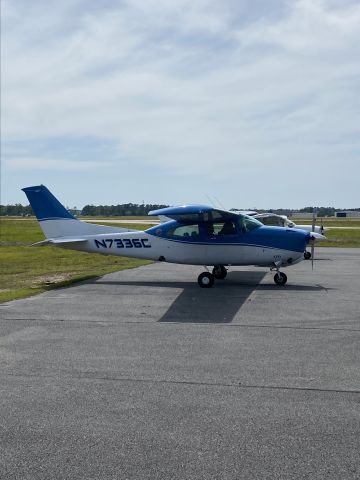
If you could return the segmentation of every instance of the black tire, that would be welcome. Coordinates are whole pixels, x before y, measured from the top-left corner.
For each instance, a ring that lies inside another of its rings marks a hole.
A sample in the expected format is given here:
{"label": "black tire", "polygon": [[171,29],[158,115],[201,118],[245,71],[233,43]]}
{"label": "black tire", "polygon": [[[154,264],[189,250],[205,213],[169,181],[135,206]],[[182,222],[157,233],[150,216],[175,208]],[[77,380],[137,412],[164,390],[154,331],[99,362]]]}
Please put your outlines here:
{"label": "black tire", "polygon": [[304,254],[304,258],[305,260],[309,260],[311,257],[311,252],[305,251]]}
{"label": "black tire", "polygon": [[200,287],[205,288],[210,288],[213,286],[214,282],[214,277],[211,273],[207,272],[204,272],[200,274],[198,278],[198,283]]}
{"label": "black tire", "polygon": [[222,265],[215,265],[212,271],[213,276],[217,279],[225,279],[227,275],[227,272],[226,268]]}
{"label": "black tire", "polygon": [[274,282],[278,285],[282,286],[286,284],[287,280],[287,277],[285,273],[281,272],[277,272],[274,277]]}

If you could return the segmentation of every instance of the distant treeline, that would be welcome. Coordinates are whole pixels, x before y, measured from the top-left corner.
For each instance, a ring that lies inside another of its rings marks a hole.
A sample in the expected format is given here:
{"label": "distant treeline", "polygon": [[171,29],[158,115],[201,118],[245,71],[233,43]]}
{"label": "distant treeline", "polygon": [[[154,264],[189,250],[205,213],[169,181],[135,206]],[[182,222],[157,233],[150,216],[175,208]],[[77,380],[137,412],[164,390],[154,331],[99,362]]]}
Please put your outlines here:
{"label": "distant treeline", "polygon": [[[294,211],[296,210],[283,209],[269,210],[269,212],[274,213],[281,215],[284,215],[291,216],[292,213],[313,213],[314,209],[314,207],[306,207],[301,209]],[[317,216],[320,217],[331,217],[335,216],[335,212],[339,210],[340,209],[335,209],[335,207],[318,207],[317,210]],[[349,210],[358,210],[356,209],[346,209]]]}
{"label": "distant treeline", "polygon": [[129,204],[110,205],[112,206],[102,205],[98,206],[90,205],[85,205],[81,212],[81,215],[86,216],[142,216],[147,215],[149,211],[167,207],[167,205],[149,204],[140,204],[127,203]]}
{"label": "distant treeline", "polygon": [[[261,213],[269,212],[274,214],[290,216],[295,213],[298,214],[304,213],[305,214],[313,213],[315,207],[306,207],[298,210],[284,209],[271,209],[267,210],[257,209],[253,209]],[[335,212],[344,210],[349,211],[359,211],[360,208],[346,208],[342,209],[333,207],[316,207],[316,211],[317,217],[335,217]]]}
{"label": "distant treeline", "polygon": [[[68,208],[70,212],[76,215],[91,216],[100,216],[104,217],[111,216],[142,216],[147,215],[149,211],[167,207],[167,205],[151,204],[141,204],[141,205],[131,203],[107,206],[105,205],[96,206],[92,205],[87,205],[81,210]],[[30,205],[24,206],[20,204],[14,205],[0,205],[0,216],[25,216],[34,215],[33,211]]]}
{"label": "distant treeline", "polygon": [[[68,208],[70,212],[76,215],[105,217],[110,216],[146,216],[149,211],[167,207],[169,205],[151,204],[140,204],[126,203],[128,204],[110,205],[111,206],[103,205],[98,206],[92,205],[87,205],[81,210]],[[30,205],[26,206],[19,204],[13,205],[0,205],[0,216],[25,216],[34,215],[33,211]],[[306,207],[300,210],[280,209],[271,209],[267,211],[277,214],[291,216],[292,213],[312,213],[314,208],[312,207]],[[343,209],[336,209],[333,207],[317,207],[317,217],[331,217],[335,216],[335,212]],[[359,209],[345,209],[349,211],[358,211]],[[267,210],[253,209],[264,213]]]}
{"label": "distant treeline", "polygon": [[[320,217],[335,216],[335,212],[340,209],[336,209],[332,207],[320,207],[316,209],[317,212],[317,216]],[[313,213],[314,211],[314,207],[306,207],[304,208],[299,210],[299,213]]]}
{"label": "distant treeline", "polygon": [[0,205],[0,216],[25,216],[34,215],[32,209],[29,204],[28,206],[24,206],[20,204],[16,204],[14,205],[5,205],[7,206]]}

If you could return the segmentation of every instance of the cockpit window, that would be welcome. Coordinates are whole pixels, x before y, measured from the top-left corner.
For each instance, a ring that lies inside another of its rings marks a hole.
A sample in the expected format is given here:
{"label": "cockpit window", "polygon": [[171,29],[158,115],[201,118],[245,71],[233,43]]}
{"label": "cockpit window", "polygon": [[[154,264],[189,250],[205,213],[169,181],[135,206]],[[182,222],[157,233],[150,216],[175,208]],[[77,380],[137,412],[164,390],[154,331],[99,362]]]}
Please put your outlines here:
{"label": "cockpit window", "polygon": [[239,215],[238,218],[234,218],[218,221],[210,222],[206,223],[206,228],[207,236],[212,238],[229,236],[249,232],[257,228],[263,224],[256,219],[243,215]]}
{"label": "cockpit window", "polygon": [[244,233],[249,232],[263,225],[262,224],[262,223],[255,219],[255,218],[243,215],[240,215],[239,222],[240,226]]}
{"label": "cockpit window", "polygon": [[226,222],[216,223],[214,225],[214,231],[215,231],[217,235],[232,235],[236,233],[236,227],[234,222],[232,221],[224,221]]}
{"label": "cockpit window", "polygon": [[170,237],[184,238],[188,238],[190,237],[195,238],[199,236],[199,228],[198,224],[193,224],[195,225],[183,225],[175,227],[172,228],[167,231],[167,236]]}

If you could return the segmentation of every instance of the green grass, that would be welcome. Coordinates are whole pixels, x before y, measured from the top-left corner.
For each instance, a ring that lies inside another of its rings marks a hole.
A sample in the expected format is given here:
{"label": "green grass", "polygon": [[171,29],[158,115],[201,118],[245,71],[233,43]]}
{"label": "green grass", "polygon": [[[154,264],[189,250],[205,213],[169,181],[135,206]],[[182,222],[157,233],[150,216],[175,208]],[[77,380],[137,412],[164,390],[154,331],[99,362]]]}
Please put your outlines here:
{"label": "green grass", "polygon": [[[323,225],[326,227],[351,227],[360,228],[360,218],[348,219],[350,218],[343,218],[326,217],[322,218],[318,218],[315,225]],[[312,220],[308,218],[292,218],[291,220],[295,223],[301,225],[312,225]]]}
{"label": "green grass", "polygon": [[[96,277],[119,270],[137,267],[151,262],[123,257],[105,256],[98,254],[91,254],[52,247],[30,247],[33,243],[43,240],[44,236],[35,218],[0,217],[0,302],[3,302],[32,295],[75,282]],[[360,248],[360,219],[355,220],[343,219],[329,219],[323,224],[333,228],[326,232],[327,241],[319,243],[319,246]],[[129,224],[125,225],[120,226],[132,229],[144,229],[144,225]],[[340,226],[358,226],[359,229],[349,230],[335,228]]]}
{"label": "green grass", "polygon": [[[0,302],[3,302],[36,294],[58,287],[68,285],[77,281],[93,278],[119,270],[140,266],[151,262],[142,260],[96,254],[91,254],[52,247],[30,247],[33,243],[43,240],[44,236],[36,220],[32,218],[10,218],[0,217]],[[137,229],[135,224],[125,226],[128,228]],[[144,227],[139,225],[139,229]]]}
{"label": "green grass", "polygon": [[330,247],[340,247],[345,248],[343,247],[354,248],[360,248],[360,228],[355,230],[345,230],[336,228],[332,228],[324,233],[327,238],[326,241],[319,242],[319,246]]}
{"label": "green grass", "polygon": [[[343,218],[325,218],[317,220],[316,225],[320,225],[321,224],[330,229],[323,234],[327,237],[327,241],[320,242],[318,246],[350,248],[360,248],[360,218],[353,219]],[[307,219],[296,219],[296,223],[300,225],[311,225],[311,220]],[[349,230],[345,229],[349,228]]]}

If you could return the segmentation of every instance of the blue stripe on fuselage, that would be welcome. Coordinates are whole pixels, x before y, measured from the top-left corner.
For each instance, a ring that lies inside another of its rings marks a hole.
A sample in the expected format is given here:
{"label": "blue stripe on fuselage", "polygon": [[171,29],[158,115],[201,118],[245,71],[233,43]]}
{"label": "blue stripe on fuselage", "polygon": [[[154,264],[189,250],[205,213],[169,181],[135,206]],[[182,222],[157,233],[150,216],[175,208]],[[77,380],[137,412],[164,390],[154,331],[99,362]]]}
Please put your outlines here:
{"label": "blue stripe on fuselage", "polygon": [[250,246],[262,248],[281,249],[296,252],[303,252],[309,239],[308,232],[292,229],[287,229],[283,227],[261,226],[245,233],[241,232],[233,235],[226,235],[210,237],[205,234],[205,229],[199,228],[199,234],[195,237],[176,237],[168,235],[168,231],[181,224],[175,221],[171,221],[164,224],[147,229],[146,233],[169,241],[194,245],[239,246]]}

